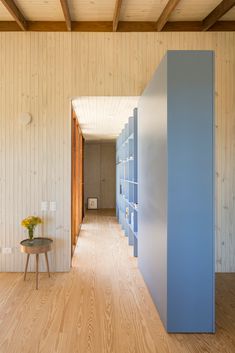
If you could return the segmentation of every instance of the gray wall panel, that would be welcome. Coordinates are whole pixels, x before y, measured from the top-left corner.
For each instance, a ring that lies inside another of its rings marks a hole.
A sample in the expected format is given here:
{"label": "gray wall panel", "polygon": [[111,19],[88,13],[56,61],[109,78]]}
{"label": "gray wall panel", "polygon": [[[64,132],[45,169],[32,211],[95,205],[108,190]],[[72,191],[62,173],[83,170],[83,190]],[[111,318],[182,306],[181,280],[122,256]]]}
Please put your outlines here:
{"label": "gray wall panel", "polygon": [[85,198],[84,196],[85,207],[87,207],[87,197],[98,197],[98,208],[115,208],[116,199],[115,188],[116,182],[116,178],[115,143],[112,142],[108,143],[90,142],[85,144],[84,157],[84,184]]}
{"label": "gray wall panel", "polygon": [[94,197],[98,198],[98,205],[100,208],[100,185],[101,173],[100,166],[101,162],[100,159],[101,153],[100,151],[101,147],[99,143],[85,143],[84,150],[84,197],[85,207],[87,207],[87,198],[90,197]]}

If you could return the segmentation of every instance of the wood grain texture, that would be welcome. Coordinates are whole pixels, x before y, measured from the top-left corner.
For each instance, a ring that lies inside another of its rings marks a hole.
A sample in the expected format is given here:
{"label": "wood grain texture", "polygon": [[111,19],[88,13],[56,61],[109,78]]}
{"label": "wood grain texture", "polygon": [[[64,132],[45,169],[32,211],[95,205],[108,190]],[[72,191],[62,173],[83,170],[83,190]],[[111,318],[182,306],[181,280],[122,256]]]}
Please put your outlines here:
{"label": "wood grain texture", "polygon": [[0,20],[3,21],[14,21],[14,20],[9,12],[5,6],[3,5],[1,1],[0,2]]}
{"label": "wood grain texture", "polygon": [[138,96],[131,97],[127,96],[86,96],[78,97],[72,101],[73,108],[78,116],[83,135],[86,141],[96,141],[108,142],[109,140],[112,142],[116,139],[126,122],[126,117],[131,115],[133,112],[133,107],[137,106],[139,98]]}
{"label": "wood grain texture", "polygon": [[200,21],[168,21],[165,25],[162,31],[171,32],[176,32],[174,31],[181,32],[183,29],[183,31],[192,32],[197,32],[202,31],[202,22]]}
{"label": "wood grain texture", "polygon": [[223,0],[181,0],[177,6],[174,12],[171,14],[170,21],[201,21]]}
{"label": "wood grain texture", "polygon": [[115,1],[117,0],[94,0],[90,1],[84,0],[69,0],[69,4],[71,16],[74,21],[112,21],[114,9],[115,7]]}
{"label": "wood grain texture", "polygon": [[158,20],[157,19],[156,27],[157,31],[161,31],[169,19],[172,13],[180,1],[181,0],[169,0],[162,12]]}
{"label": "wood grain texture", "polygon": [[83,217],[83,195],[84,191],[83,178],[83,162],[84,164],[83,155],[83,150],[84,146],[83,141],[83,137],[81,129],[76,115],[74,111],[72,111],[72,154],[71,158],[72,168],[71,178],[72,176],[71,184],[72,188],[71,191],[72,195],[71,210],[71,245],[72,254],[77,241],[80,230]]}
{"label": "wood grain texture", "polygon": [[131,250],[112,212],[106,212],[101,215],[92,211],[85,219],[74,256],[72,269],[70,273],[51,274],[51,279],[45,274],[40,274],[40,281],[39,290],[35,291],[34,274],[28,274],[27,281],[23,282],[23,274],[0,274],[0,290],[1,294],[0,309],[1,314],[0,327],[0,352],[9,353],[30,353],[34,352],[49,353],[76,353],[81,352],[106,353],[202,353],[208,352],[219,353],[233,353],[235,348],[234,328],[235,302],[235,274],[222,274],[217,276],[216,307],[217,331],[215,335],[209,334],[186,334],[170,335],[166,333],[137,266],[136,259],[131,256]]}
{"label": "wood grain texture", "polygon": [[221,20],[224,21],[230,21],[235,19],[235,7],[234,7],[230,9],[225,15],[220,18],[220,22]]}
{"label": "wood grain texture", "polygon": [[[0,111],[0,129],[1,133],[0,144],[1,175],[0,180],[1,196],[0,200],[1,225],[1,247],[8,243],[12,249],[12,254],[8,256],[0,255],[0,271],[21,271],[24,266],[25,259],[19,248],[20,241],[27,237],[25,232],[20,223],[25,216],[32,214],[40,215],[44,221],[43,226],[37,227],[35,236],[46,235],[53,238],[54,242],[53,251],[48,255],[52,270],[63,271],[69,270],[70,266],[71,206],[70,198],[71,190],[71,124],[70,99],[66,97],[70,89],[70,72],[62,70],[70,62],[71,44],[65,33],[58,34],[57,40],[52,32],[44,37],[36,33],[33,41],[28,32],[22,41],[20,32],[10,37],[6,34],[1,35],[0,43],[1,82],[0,87],[1,96]],[[24,111],[30,111],[32,115],[32,123],[26,128],[19,123],[19,114]],[[41,212],[41,200],[56,201],[56,212]],[[35,267],[30,259],[29,271],[34,271]],[[40,262],[39,267],[41,271],[46,269],[44,263]],[[9,102],[10,96],[14,96],[13,104]]]}
{"label": "wood grain texture", "polygon": [[[112,21],[88,21],[80,22],[72,21],[72,32],[113,32],[113,28]],[[67,32],[66,22],[61,21],[27,21],[27,31],[34,32]],[[203,27],[203,21],[168,21],[165,25],[161,31],[172,32],[195,32],[202,31]],[[134,21],[118,21],[118,27],[115,32],[156,32],[156,22]],[[217,21],[213,26],[208,29],[208,31],[235,31],[235,21]],[[0,21],[0,32],[13,32],[21,31],[21,30],[15,21]]]}
{"label": "wood grain texture", "polygon": [[[180,32],[184,31],[191,32],[198,32],[203,30],[203,22],[201,21],[178,21],[172,22],[174,21],[170,21],[168,22],[167,22],[163,29],[163,31],[170,32]],[[235,31],[235,21],[218,21],[208,29],[208,31],[221,32],[231,31]]]}
{"label": "wood grain texture", "polygon": [[222,0],[220,4],[203,20],[203,30],[205,31],[209,29],[211,27],[224,15],[232,8],[235,6],[235,0]]}
{"label": "wood grain texture", "polygon": [[116,0],[114,12],[113,19],[113,32],[117,32],[116,31],[118,27],[118,24],[121,10],[122,2],[122,0]]}
{"label": "wood grain texture", "polygon": [[68,32],[69,31],[71,31],[71,18],[69,9],[68,2],[67,0],[60,0],[64,16]]}
{"label": "wood grain texture", "polygon": [[25,31],[27,28],[27,22],[23,15],[13,0],[0,0],[1,2],[6,8],[15,20],[21,29]]}
{"label": "wood grain texture", "polygon": [[[116,0],[94,0],[90,1],[86,0],[67,0],[71,17],[75,21],[112,21]],[[62,8],[59,0],[13,0],[26,19],[34,21],[63,21],[64,19]],[[145,21],[156,22],[162,12],[168,1],[169,0],[125,0],[123,2],[120,16],[120,20],[125,21]],[[208,15],[222,0],[181,0],[171,15],[170,20],[177,21],[200,21]],[[3,6],[0,5],[0,20],[11,20],[11,16],[8,15]],[[225,19],[235,20],[234,15]]]}
{"label": "wood grain texture", "polygon": [[[20,241],[27,236],[19,222],[32,212],[44,218],[43,226],[38,227],[36,236],[44,235],[53,238],[53,250],[49,254],[50,268],[54,271],[68,271],[70,267],[71,245],[71,99],[80,96],[139,96],[146,86],[167,50],[215,50],[215,103],[216,137],[216,258],[218,271],[235,271],[235,208],[234,201],[235,179],[235,133],[234,129],[235,119],[234,99],[235,95],[235,34],[211,32],[195,33],[33,33],[0,33],[0,168],[0,247],[13,247],[13,253],[8,255],[0,254],[0,271],[23,271],[25,263],[18,246]],[[56,201],[57,207],[56,212],[41,212],[40,205],[43,200]],[[32,113],[32,123],[26,128],[19,123],[19,114],[24,111]],[[35,270],[30,261],[29,270]],[[46,270],[40,262],[40,270]]]}
{"label": "wood grain texture", "polygon": [[[14,0],[16,4],[27,20],[38,21],[64,21],[64,17],[62,8],[60,4],[60,0]],[[1,19],[1,15],[0,13],[0,17]],[[71,0],[68,1],[71,2]]]}
{"label": "wood grain texture", "polygon": [[129,22],[136,21],[145,21],[156,22],[162,12],[168,1],[169,0],[144,0],[146,1],[140,0],[127,0],[123,2],[120,17],[121,22],[122,21],[131,21]]}

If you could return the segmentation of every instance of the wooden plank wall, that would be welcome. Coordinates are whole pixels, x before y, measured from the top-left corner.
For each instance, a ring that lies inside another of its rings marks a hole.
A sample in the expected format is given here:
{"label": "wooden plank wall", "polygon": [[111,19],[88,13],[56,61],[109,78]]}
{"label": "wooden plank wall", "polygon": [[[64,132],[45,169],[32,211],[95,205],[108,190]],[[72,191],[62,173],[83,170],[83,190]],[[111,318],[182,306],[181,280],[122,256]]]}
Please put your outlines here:
{"label": "wooden plank wall", "polygon": [[[13,247],[13,254],[7,255],[0,253],[0,271],[22,271],[25,259],[19,252],[18,243],[25,235],[20,225],[21,219],[31,213],[40,214],[44,219],[44,225],[37,231],[54,237],[54,249],[50,256],[52,270],[67,271],[70,267],[71,233],[71,98],[82,95],[140,95],[167,49],[203,49],[215,50],[215,75],[216,149],[216,242],[217,271],[235,271],[235,214],[234,210],[235,190],[235,53],[235,33],[225,33],[0,33],[0,212],[0,247]],[[40,212],[41,200],[57,201],[57,212]],[[25,127],[19,124],[19,114],[24,111],[29,111],[33,117],[32,125]]]}

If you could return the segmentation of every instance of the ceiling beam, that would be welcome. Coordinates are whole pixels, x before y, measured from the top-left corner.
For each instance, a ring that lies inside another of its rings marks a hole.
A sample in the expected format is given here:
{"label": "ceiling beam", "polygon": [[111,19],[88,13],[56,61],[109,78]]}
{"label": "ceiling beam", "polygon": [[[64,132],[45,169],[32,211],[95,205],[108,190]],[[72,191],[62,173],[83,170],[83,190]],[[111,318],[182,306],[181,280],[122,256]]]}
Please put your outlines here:
{"label": "ceiling beam", "polygon": [[220,32],[229,31],[227,32],[231,31],[235,31],[235,21],[217,21],[213,26],[209,28],[209,31],[215,31]]}
{"label": "ceiling beam", "polygon": [[235,0],[223,0],[206,18],[202,21],[203,25],[202,31],[206,31],[210,28],[225,14],[233,7],[235,6]]}
{"label": "ceiling beam", "polygon": [[178,4],[181,1],[179,0],[169,0],[167,4],[163,10],[156,24],[156,30],[158,31],[162,31],[163,28],[166,24],[175,8]]}
{"label": "ceiling beam", "polygon": [[13,0],[0,0],[1,3],[5,6],[8,11],[12,16],[15,20],[21,29],[25,31],[27,30],[27,22],[23,15],[18,8]]}
{"label": "ceiling beam", "polygon": [[202,22],[200,21],[168,21],[164,27],[162,31],[165,32],[183,32],[181,31],[190,32],[198,32],[202,31]]}
{"label": "ceiling beam", "polygon": [[70,32],[72,28],[71,23],[71,18],[69,10],[68,1],[66,0],[60,0],[64,16],[68,32],[69,30]]}
{"label": "ceiling beam", "polygon": [[115,8],[114,12],[113,21],[113,32],[116,32],[118,27],[119,20],[122,3],[122,0],[116,0]]}
{"label": "ceiling beam", "polygon": [[[113,25],[112,21],[76,21],[72,23],[72,32],[113,32]],[[62,21],[27,21],[27,31],[38,32],[67,32],[66,22]],[[161,32],[198,32],[202,31],[202,21],[168,21]],[[119,21],[117,32],[156,32],[156,22],[132,21]],[[211,27],[210,27],[209,31],[217,31],[221,32],[226,31],[235,31],[235,21],[218,21]],[[15,21],[0,21],[0,32],[21,31],[21,30]]]}

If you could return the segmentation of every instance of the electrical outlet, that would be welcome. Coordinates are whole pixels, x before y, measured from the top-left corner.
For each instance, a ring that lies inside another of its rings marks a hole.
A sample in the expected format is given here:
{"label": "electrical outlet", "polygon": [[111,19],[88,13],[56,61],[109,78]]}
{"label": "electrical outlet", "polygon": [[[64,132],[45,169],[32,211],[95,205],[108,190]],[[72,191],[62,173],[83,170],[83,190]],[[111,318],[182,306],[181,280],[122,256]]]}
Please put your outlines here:
{"label": "electrical outlet", "polygon": [[48,202],[46,201],[42,201],[41,204],[41,211],[47,211],[48,209]]}
{"label": "electrical outlet", "polygon": [[11,254],[12,252],[12,248],[8,247],[4,247],[6,248],[2,248],[2,253],[5,254]]}
{"label": "electrical outlet", "polygon": [[50,211],[51,211],[55,212],[56,210],[56,202],[54,201],[50,201]]}

